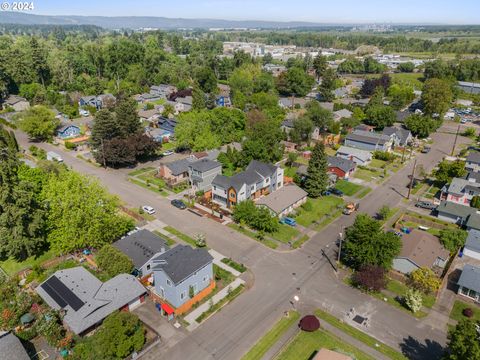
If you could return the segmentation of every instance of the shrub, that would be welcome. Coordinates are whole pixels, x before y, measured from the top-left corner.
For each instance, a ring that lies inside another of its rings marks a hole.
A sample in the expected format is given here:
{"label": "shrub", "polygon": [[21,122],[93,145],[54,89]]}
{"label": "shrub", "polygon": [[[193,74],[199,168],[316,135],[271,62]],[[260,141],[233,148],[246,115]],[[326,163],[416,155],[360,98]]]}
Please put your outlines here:
{"label": "shrub", "polygon": [[37,332],[35,327],[30,327],[30,328],[19,331],[16,334],[18,338],[25,341],[29,341],[36,337],[37,336]]}
{"label": "shrub", "polygon": [[67,141],[65,141],[65,148],[69,150],[73,150],[77,148],[77,145],[71,142]]}
{"label": "shrub", "polygon": [[307,200],[302,206],[303,209],[308,212],[313,210],[313,206],[310,200]]}
{"label": "shrub", "polygon": [[395,159],[395,155],[391,153],[384,151],[374,151],[373,154],[373,158],[376,159],[386,161],[391,161]]}
{"label": "shrub", "polygon": [[466,128],[462,134],[463,136],[470,137],[474,137],[476,136],[476,132],[474,128],[470,127]]}
{"label": "shrub", "polygon": [[391,209],[386,205],[385,205],[381,207],[378,212],[378,218],[381,220],[386,220],[388,217],[390,213]]}
{"label": "shrub", "polygon": [[410,289],[408,289],[405,294],[404,298],[405,304],[413,313],[415,313],[420,310],[422,306],[423,298],[421,294],[418,290]]}
{"label": "shrub", "polygon": [[362,288],[367,291],[379,291],[386,287],[386,282],[386,276],[385,278],[386,270],[379,266],[370,265],[366,265],[361,267],[359,271],[355,272],[352,278],[354,284]]}
{"label": "shrub", "polygon": [[470,308],[465,308],[464,310],[463,308],[462,314],[468,318],[474,317],[473,316],[474,314],[472,309]]}
{"label": "shrub", "polygon": [[430,293],[436,291],[440,288],[441,282],[440,280],[431,269],[427,268],[420,268],[410,273],[410,280],[414,288],[418,289],[426,293]]}

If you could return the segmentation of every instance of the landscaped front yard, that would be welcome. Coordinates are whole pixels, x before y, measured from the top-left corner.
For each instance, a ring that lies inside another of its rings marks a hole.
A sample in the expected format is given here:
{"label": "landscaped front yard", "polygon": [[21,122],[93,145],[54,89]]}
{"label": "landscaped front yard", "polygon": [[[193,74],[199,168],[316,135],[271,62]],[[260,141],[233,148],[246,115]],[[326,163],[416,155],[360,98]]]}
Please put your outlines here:
{"label": "landscaped front yard", "polygon": [[353,176],[356,178],[366,181],[366,182],[379,181],[381,180],[381,174],[383,177],[383,173],[381,171],[377,171],[372,169],[362,168],[357,168],[354,173]]}
{"label": "landscaped front yard", "polygon": [[332,216],[343,209],[343,200],[336,196],[331,195],[329,196],[324,196],[314,199],[309,198],[305,204],[298,210],[298,214],[295,218],[298,224],[307,227],[316,222],[321,223],[323,218],[328,215]]}
{"label": "landscaped front yard", "polygon": [[352,196],[359,192],[362,189],[364,189],[364,186],[359,185],[345,180],[338,180],[335,186],[335,188],[341,191],[347,196]]}
{"label": "landscaped front yard", "polygon": [[293,241],[300,233],[297,229],[293,227],[288,225],[280,224],[279,230],[274,233],[268,235],[270,236],[276,240],[277,240],[284,243],[288,243],[289,241]]}
{"label": "landscaped front yard", "polygon": [[456,300],[452,309],[450,313],[450,318],[459,321],[463,319],[467,319],[468,318],[462,314],[463,310],[467,308],[471,308],[473,311],[473,316],[471,319],[476,321],[480,321],[480,309],[477,304],[468,303],[458,300]]}
{"label": "landscaped front yard", "polygon": [[0,262],[0,268],[4,270],[8,275],[13,275],[23,270],[43,263],[56,257],[55,253],[51,250],[50,250],[37,257],[30,257],[23,261],[18,261],[12,258],[10,258],[4,261]]}

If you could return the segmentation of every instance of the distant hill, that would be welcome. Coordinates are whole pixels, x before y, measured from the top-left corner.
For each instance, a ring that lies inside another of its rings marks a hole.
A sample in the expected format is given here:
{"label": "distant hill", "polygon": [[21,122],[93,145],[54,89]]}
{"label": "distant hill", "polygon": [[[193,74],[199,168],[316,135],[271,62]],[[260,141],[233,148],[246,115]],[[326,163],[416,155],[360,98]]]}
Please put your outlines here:
{"label": "distant hill", "polygon": [[93,25],[109,29],[126,29],[153,28],[166,29],[199,28],[203,29],[214,28],[225,28],[229,29],[238,28],[260,28],[264,29],[320,27],[326,26],[318,23],[302,22],[291,22],[257,21],[253,20],[239,21],[212,19],[193,19],[139,16],[139,17],[130,16],[118,17],[92,16],[58,15],[38,15],[15,12],[0,12],[0,23],[7,24],[36,25]]}

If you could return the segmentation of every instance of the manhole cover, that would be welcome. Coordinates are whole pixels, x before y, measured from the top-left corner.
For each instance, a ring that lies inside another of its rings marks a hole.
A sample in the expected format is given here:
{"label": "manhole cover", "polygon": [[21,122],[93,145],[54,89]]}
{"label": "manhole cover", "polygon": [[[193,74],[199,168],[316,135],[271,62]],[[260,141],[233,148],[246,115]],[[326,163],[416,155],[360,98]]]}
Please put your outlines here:
{"label": "manhole cover", "polygon": [[358,324],[362,324],[366,319],[366,318],[359,315],[356,315],[353,319],[353,321],[357,322]]}

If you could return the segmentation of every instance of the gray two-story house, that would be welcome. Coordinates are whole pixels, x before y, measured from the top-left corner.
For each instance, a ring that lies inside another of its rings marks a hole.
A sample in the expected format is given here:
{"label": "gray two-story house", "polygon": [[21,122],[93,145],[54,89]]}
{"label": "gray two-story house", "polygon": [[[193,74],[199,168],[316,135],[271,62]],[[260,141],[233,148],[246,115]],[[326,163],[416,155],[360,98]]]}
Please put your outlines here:
{"label": "gray two-story house", "polygon": [[211,185],[213,180],[216,176],[222,172],[222,167],[221,163],[205,158],[196,161],[189,164],[188,169],[189,179],[191,184],[196,191],[206,191],[211,189]]}
{"label": "gray two-story house", "polygon": [[198,248],[194,249],[187,245],[178,245],[153,259],[153,274],[155,290],[156,293],[174,307],[178,308],[190,300],[191,294],[195,295],[209,286],[213,280],[213,258],[205,248]]}

